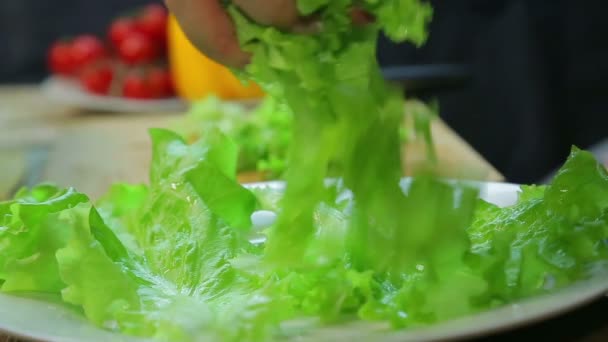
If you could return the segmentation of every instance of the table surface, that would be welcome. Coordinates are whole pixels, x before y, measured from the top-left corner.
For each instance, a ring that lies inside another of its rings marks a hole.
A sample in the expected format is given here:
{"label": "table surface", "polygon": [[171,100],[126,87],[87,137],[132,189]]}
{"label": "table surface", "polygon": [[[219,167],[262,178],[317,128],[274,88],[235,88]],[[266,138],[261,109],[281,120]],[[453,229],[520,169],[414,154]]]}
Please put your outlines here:
{"label": "table surface", "polygon": [[[174,120],[178,120],[180,113],[169,113],[139,114],[90,112],[64,106],[44,97],[37,86],[0,86],[0,199],[7,196],[21,185],[44,180],[75,187],[95,198],[103,194],[108,185],[117,181],[138,183],[146,181],[150,155],[150,147],[146,129],[153,127],[167,127]],[[543,337],[549,340],[562,341],[608,341],[608,299],[604,298],[573,312],[533,326],[483,339],[508,341],[524,337]],[[436,121],[432,127],[442,174],[448,177],[459,177],[472,171],[478,180],[502,181],[502,176],[465,143],[462,139],[441,121]],[[424,148],[415,144],[407,148],[407,160],[410,166],[423,158]],[[0,337],[0,342],[14,341],[7,337]]]}
{"label": "table surface", "polygon": [[[146,182],[151,150],[147,130],[153,127],[166,127],[179,118],[179,113],[111,113],[85,112],[59,105],[46,98],[34,86],[12,87],[0,87],[0,165],[4,165],[2,171],[3,179],[0,183],[0,198],[15,187],[15,182],[24,183],[24,175],[31,179],[30,183],[41,180],[54,182],[64,186],[73,186],[94,198],[103,194],[110,184],[118,181],[134,183]],[[432,126],[442,176],[456,178],[473,174],[477,180],[502,180],[502,176],[475,151],[442,122],[438,120]],[[424,160],[425,150],[423,144],[409,144],[404,159],[408,166],[406,173]],[[36,158],[43,159],[34,174],[26,172]]]}

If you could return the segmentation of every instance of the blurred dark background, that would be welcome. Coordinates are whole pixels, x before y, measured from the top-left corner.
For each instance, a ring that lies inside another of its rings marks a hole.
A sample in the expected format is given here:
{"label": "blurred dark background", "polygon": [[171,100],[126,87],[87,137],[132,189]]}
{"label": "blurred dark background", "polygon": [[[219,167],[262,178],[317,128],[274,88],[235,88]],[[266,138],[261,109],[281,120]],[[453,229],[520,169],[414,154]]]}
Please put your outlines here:
{"label": "blurred dark background", "polygon": [[47,50],[54,41],[61,38],[73,37],[83,33],[88,33],[105,36],[109,23],[117,16],[131,11],[139,6],[151,3],[162,3],[162,1],[146,0],[55,0],[51,1],[31,0],[0,0],[0,56],[0,83],[28,83],[41,81],[47,74],[45,59]]}
{"label": "blurred dark background", "polygon": [[442,63],[464,64],[470,67],[471,82],[460,89],[436,92],[441,108],[441,116],[512,182],[523,183],[537,182],[563,163],[573,144],[586,149],[607,137],[608,111],[608,2],[604,0],[583,0],[577,1],[551,0],[433,0],[435,15],[429,40],[422,49],[406,46],[396,46],[383,39],[380,44],[379,59],[383,65]]}
{"label": "blurred dark background", "polygon": [[[605,18],[608,7],[606,0],[439,0],[431,1],[436,11],[429,42],[420,50],[406,45],[394,45],[385,40],[380,42],[379,59],[384,66],[415,64],[444,63],[467,65],[471,74],[471,82],[460,88],[428,94],[439,99],[442,117],[511,181],[524,183],[537,182],[565,160],[571,145],[587,148],[606,137],[606,124],[608,120],[608,22]],[[103,1],[61,0],[48,1],[32,0],[0,0],[0,83],[25,83],[38,82],[46,76],[45,56],[48,46],[59,37],[86,33],[103,34],[112,18],[142,4],[154,2],[147,0],[107,0]]]}

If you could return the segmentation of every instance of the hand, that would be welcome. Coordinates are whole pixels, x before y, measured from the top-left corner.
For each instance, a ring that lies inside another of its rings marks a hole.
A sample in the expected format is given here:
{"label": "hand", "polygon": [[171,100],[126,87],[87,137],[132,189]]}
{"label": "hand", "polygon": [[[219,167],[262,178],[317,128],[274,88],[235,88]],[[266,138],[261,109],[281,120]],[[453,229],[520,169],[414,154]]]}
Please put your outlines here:
{"label": "hand", "polygon": [[[238,42],[235,28],[230,17],[221,4],[219,0],[165,0],[168,7],[176,17],[185,33],[194,45],[210,58],[230,67],[241,68],[248,64],[250,60],[250,55],[241,49]],[[284,30],[300,32],[307,32],[314,31],[315,18],[305,18],[300,16],[297,9],[296,0],[233,0],[232,3],[238,7],[251,18],[262,25],[274,26]],[[363,24],[372,20],[368,15],[359,10],[353,10],[351,15],[355,24]]]}

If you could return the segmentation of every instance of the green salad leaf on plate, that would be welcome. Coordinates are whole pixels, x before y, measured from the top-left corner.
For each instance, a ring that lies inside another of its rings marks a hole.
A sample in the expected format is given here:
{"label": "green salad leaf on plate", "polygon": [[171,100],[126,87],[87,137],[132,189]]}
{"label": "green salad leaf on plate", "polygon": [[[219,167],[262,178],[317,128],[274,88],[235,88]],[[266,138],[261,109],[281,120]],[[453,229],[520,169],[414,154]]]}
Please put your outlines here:
{"label": "green salad leaf on plate", "polygon": [[250,172],[258,172],[261,180],[282,178],[286,168],[287,151],[291,140],[292,120],[291,112],[287,107],[271,97],[266,98],[256,107],[252,110],[245,106],[239,104],[224,102],[213,95],[205,99],[193,103],[185,118],[181,118],[171,127],[190,141],[194,141],[211,131],[218,130],[231,138],[238,147],[237,171],[245,173]]}
{"label": "green salad leaf on plate", "polygon": [[[149,185],[115,184],[96,205],[74,189],[60,189],[47,183],[19,193],[13,200],[0,203],[0,279],[4,293],[40,293],[58,296],[66,303],[78,307],[93,324],[123,333],[166,340],[198,340],[202,338],[228,340],[264,340],[301,334],[324,324],[334,324],[357,317],[369,321],[385,321],[397,328],[425,325],[484,310],[512,301],[558,289],[606,270],[608,226],[608,175],[589,153],[575,149],[552,184],[542,187],[523,187],[519,202],[504,209],[476,199],[474,190],[431,179],[418,178],[405,185],[405,192],[415,197],[430,190],[437,202],[449,201],[454,189],[458,189],[463,203],[477,203],[475,214],[467,229],[451,229],[450,220],[459,216],[448,212],[435,219],[434,243],[421,244],[425,237],[410,241],[412,267],[398,273],[371,268],[363,270],[350,259],[350,221],[355,200],[340,182],[333,184],[312,217],[315,238],[305,257],[316,262],[314,267],[276,267],[266,262],[264,243],[249,241],[253,228],[248,223],[254,210],[279,210],[281,191],[272,188],[244,189],[234,179],[235,173],[224,173],[227,158],[213,159],[213,149],[223,149],[225,144],[214,145],[218,140],[185,143],[181,136],[166,130],[153,130],[154,154]],[[283,322],[302,321],[309,323],[296,329]],[[217,181],[232,191],[217,191]],[[431,219],[419,216],[422,223]]]}

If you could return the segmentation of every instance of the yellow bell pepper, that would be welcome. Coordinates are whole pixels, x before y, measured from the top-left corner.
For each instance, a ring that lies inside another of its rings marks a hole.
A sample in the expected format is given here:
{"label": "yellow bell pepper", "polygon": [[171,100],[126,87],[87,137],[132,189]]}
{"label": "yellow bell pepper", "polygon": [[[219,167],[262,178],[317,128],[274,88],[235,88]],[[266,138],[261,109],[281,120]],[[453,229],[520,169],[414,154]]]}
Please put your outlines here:
{"label": "yellow bell pepper", "polygon": [[258,85],[251,83],[246,86],[231,73],[229,69],[208,58],[193,46],[184,33],[175,18],[170,16],[168,25],[169,55],[170,68],[174,79],[177,94],[184,99],[194,101],[211,95],[215,95],[224,100],[236,100],[261,98],[264,94]]}

